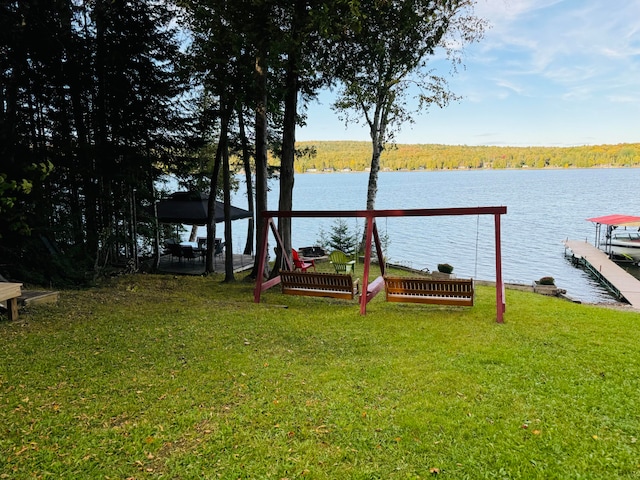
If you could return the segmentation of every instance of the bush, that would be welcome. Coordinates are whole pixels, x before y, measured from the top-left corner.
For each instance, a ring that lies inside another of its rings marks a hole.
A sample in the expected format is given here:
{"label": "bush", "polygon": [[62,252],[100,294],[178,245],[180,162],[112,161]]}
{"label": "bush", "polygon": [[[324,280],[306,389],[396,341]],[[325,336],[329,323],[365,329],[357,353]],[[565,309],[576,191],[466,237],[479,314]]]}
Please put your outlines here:
{"label": "bush", "polygon": [[444,264],[438,264],[437,267],[438,271],[442,273],[446,273],[449,274],[453,272],[454,268],[453,266],[447,263],[442,263]]}
{"label": "bush", "polygon": [[540,279],[538,282],[540,285],[555,285],[555,281],[553,277],[547,276],[541,278]]}
{"label": "bush", "polygon": [[337,219],[331,227],[331,230],[328,234],[322,230],[317,241],[322,247],[328,250],[339,250],[343,252],[349,257],[353,255],[357,248],[358,231],[351,231],[347,222],[343,219]]}

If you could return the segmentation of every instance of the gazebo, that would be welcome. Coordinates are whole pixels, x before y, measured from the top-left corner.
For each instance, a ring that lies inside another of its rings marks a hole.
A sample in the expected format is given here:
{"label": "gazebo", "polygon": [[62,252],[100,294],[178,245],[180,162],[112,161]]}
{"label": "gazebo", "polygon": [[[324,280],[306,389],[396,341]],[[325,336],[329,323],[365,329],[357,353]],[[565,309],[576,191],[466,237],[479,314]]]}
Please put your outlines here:
{"label": "gazebo", "polygon": [[[177,192],[172,194],[166,199],[161,200],[157,202],[157,217],[159,222],[166,223],[194,225],[202,226],[207,224],[208,218],[208,205],[209,195],[199,192],[189,191],[187,192]],[[230,219],[235,220],[249,218],[252,216],[251,212],[235,206],[231,206]],[[215,210],[215,223],[219,223],[225,221],[224,209],[224,205],[221,201],[216,201]]]}

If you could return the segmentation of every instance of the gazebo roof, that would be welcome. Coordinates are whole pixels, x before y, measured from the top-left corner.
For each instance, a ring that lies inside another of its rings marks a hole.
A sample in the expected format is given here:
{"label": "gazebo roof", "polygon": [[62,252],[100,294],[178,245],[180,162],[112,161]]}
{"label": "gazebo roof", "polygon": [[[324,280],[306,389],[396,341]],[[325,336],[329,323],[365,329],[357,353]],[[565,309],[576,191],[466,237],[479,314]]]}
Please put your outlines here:
{"label": "gazebo roof", "polygon": [[[159,222],[166,223],[184,224],[193,225],[206,225],[208,218],[208,203],[209,195],[198,192],[177,192],[170,195],[168,199],[160,200],[157,204],[157,217]],[[230,219],[234,220],[252,217],[251,212],[235,206],[231,206]],[[225,221],[224,210],[224,205],[221,201],[216,201],[215,208],[215,223],[219,223]]]}

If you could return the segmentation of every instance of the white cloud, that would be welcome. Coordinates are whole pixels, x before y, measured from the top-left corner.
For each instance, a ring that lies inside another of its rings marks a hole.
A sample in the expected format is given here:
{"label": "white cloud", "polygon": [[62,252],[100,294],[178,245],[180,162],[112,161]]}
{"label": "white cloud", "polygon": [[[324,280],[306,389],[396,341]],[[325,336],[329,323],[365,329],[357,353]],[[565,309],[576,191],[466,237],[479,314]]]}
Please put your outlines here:
{"label": "white cloud", "polygon": [[640,104],[640,95],[633,96],[631,95],[611,95],[607,97],[607,101],[614,103],[631,104]]}
{"label": "white cloud", "polygon": [[502,80],[497,80],[496,83],[497,86],[509,90],[518,94],[523,94],[526,90],[521,86],[508,81]]}
{"label": "white cloud", "polygon": [[[449,81],[452,90],[464,98],[443,110],[433,109],[426,115],[418,117],[415,128],[406,126],[398,137],[401,141],[415,143],[434,141],[456,144],[499,143],[515,145],[533,145],[640,142],[640,132],[635,128],[640,104],[640,1],[566,0],[477,0],[476,14],[486,19],[492,25],[481,42],[467,47],[464,62],[467,67]],[[353,138],[365,134],[349,126],[349,131],[339,138]],[[326,122],[318,122],[320,130],[326,129]]]}
{"label": "white cloud", "polygon": [[521,17],[537,10],[544,9],[555,4],[563,2],[560,0],[478,0],[476,10],[477,14],[483,17],[489,18],[496,29],[500,29],[511,24],[515,21],[519,20]]}
{"label": "white cloud", "polygon": [[594,65],[584,65],[577,64],[569,66],[559,66],[553,69],[548,69],[544,74],[545,77],[564,84],[570,84],[583,83],[588,80],[597,77],[600,72]]}
{"label": "white cloud", "polygon": [[589,87],[585,86],[580,86],[573,88],[569,89],[562,95],[562,99],[570,101],[583,100],[587,100],[593,96],[593,89]]}

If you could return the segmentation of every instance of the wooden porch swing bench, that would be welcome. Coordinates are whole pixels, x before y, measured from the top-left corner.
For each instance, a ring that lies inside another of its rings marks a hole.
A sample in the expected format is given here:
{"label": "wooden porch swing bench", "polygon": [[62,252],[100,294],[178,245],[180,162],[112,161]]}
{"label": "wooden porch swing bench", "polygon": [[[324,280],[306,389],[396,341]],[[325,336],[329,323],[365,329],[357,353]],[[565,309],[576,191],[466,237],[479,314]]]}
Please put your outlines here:
{"label": "wooden porch swing bench", "polygon": [[[386,292],[386,301],[391,302],[398,302],[462,306],[473,306],[474,298],[474,288],[473,279],[437,279],[422,277],[406,277],[384,276],[384,288]],[[312,272],[292,271],[280,271],[280,281],[283,294],[307,296],[327,297],[351,300],[359,293],[359,279],[355,279],[350,275]]]}
{"label": "wooden porch swing bench", "polygon": [[386,297],[387,302],[401,302],[446,305],[463,306],[473,306],[474,300],[474,286],[473,279],[438,279],[423,277],[408,277],[384,276],[385,283]]}
{"label": "wooden porch swing bench", "polygon": [[[363,269],[363,282],[362,291],[358,293],[359,281],[353,279],[350,275],[303,272],[280,271],[280,275],[266,280],[261,274],[257,276],[254,291],[254,303],[260,303],[261,293],[279,284],[284,294],[323,296],[352,299],[359,294],[360,314],[366,315],[367,304],[375,298],[377,294],[385,290],[387,301],[394,302],[408,302],[468,306],[474,306],[474,279],[444,279],[423,277],[419,278],[387,276],[376,221],[380,217],[425,217],[483,215],[492,215],[494,219],[495,235],[496,279],[496,323],[503,323],[505,310],[504,287],[502,276],[501,253],[501,216],[507,213],[506,206],[460,208],[383,210],[265,211],[261,214],[267,225],[263,229],[259,252],[257,272],[266,272],[268,258],[269,230],[273,235],[279,248],[284,249],[285,244],[280,236],[274,218],[362,218],[366,220],[364,243],[365,251]],[[370,281],[371,254],[375,248],[381,275]],[[294,270],[290,260],[285,256],[287,269]]]}
{"label": "wooden porch swing bench", "polygon": [[350,275],[314,272],[290,271],[280,271],[280,281],[282,289],[282,293],[292,295],[327,297],[351,300],[359,293],[359,279],[355,279]]}

